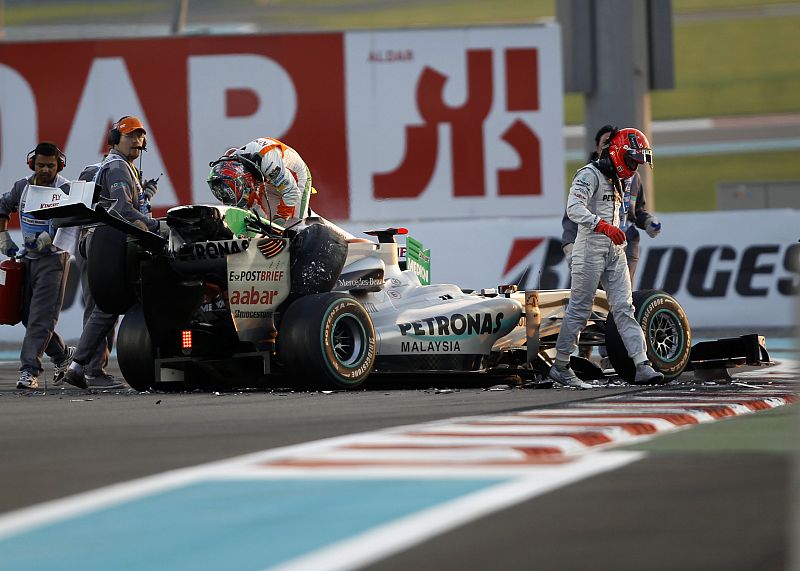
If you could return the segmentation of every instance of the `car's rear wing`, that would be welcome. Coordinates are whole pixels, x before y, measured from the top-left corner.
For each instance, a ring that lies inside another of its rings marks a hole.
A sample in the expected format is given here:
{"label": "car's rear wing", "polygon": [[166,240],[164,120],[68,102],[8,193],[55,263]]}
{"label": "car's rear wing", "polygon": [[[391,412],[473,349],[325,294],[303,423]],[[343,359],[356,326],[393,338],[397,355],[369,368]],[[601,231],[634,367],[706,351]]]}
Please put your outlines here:
{"label": "car's rear wing", "polygon": [[140,240],[143,246],[148,249],[155,249],[163,247],[167,240],[158,234],[144,230],[135,226],[111,209],[112,203],[107,207],[102,204],[103,199],[99,197],[99,189],[94,182],[71,181],[69,193],[64,192],[58,188],[30,185],[26,199],[26,213],[38,219],[54,219],[56,227],[68,227],[98,224],[106,224]]}
{"label": "car's rear wing", "polygon": [[686,370],[693,370],[695,378],[701,380],[714,380],[719,379],[732,381],[728,369],[744,366],[758,366],[771,364],[772,362],[766,348],[766,341],[764,336],[757,334],[748,334],[733,338],[725,338],[695,343],[691,348],[690,359]]}

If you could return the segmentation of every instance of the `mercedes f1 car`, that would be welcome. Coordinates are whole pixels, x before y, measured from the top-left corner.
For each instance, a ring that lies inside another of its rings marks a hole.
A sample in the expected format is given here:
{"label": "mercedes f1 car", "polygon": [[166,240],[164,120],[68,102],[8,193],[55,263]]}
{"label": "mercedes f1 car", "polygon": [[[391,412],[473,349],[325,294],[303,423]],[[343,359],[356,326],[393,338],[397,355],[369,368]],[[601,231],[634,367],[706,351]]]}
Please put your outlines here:
{"label": "mercedes f1 car", "polygon": [[[140,230],[86,199],[81,207],[73,204],[53,211],[53,202],[39,212],[42,217],[73,215],[73,224],[99,221],[89,249],[88,278],[96,304],[105,311],[123,315],[117,342],[118,363],[125,381],[136,390],[226,386],[254,387],[270,375],[283,374],[292,383],[349,390],[388,374],[511,373],[529,381],[545,381],[570,290],[519,291],[512,285],[472,292],[450,284],[423,285],[417,272],[403,268],[395,236],[405,231],[391,228],[366,232],[372,239],[347,239],[335,226],[321,218],[311,217],[290,228],[273,226],[250,211],[222,205],[194,205],[171,208],[167,214],[168,238]],[[679,303],[667,293],[653,290],[634,292],[635,316],[644,330],[649,359],[668,383],[690,366],[725,367],[768,360],[762,338],[751,336],[700,349],[700,358],[692,360],[691,331],[688,318]],[[603,291],[597,291],[590,321],[580,337],[581,346],[605,346],[617,375],[632,383],[635,369],[625,350]],[[573,367],[582,378],[596,378],[604,374],[587,360],[574,357]],[[413,258],[408,266],[424,267],[424,262]]]}

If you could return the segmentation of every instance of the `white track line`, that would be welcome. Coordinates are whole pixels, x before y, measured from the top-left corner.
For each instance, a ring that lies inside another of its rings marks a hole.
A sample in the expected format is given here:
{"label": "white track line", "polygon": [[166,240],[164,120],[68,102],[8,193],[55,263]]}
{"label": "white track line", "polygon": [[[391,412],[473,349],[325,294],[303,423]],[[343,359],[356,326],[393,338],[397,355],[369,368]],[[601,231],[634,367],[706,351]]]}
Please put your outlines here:
{"label": "white track line", "polygon": [[437,535],[484,516],[597,474],[619,468],[640,459],[644,454],[636,452],[609,452],[583,457],[568,465],[556,467],[475,493],[375,528],[350,539],[293,560],[286,564],[272,567],[272,571],[344,571],[361,567],[385,558]]}

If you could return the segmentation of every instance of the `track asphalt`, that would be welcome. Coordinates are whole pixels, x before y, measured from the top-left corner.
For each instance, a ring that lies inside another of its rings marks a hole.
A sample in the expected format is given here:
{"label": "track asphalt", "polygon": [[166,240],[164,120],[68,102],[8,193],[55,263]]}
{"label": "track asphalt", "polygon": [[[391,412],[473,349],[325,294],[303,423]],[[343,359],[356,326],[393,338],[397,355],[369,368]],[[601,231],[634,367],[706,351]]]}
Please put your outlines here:
{"label": "track asphalt", "polygon": [[426,388],[382,389],[330,394],[284,390],[165,394],[57,389],[27,393],[15,390],[16,361],[0,364],[0,569],[150,568],[199,569],[533,569],[784,569],[790,564],[790,482],[796,431],[794,398],[796,373],[787,366],[735,374],[734,385],[694,384],[687,375],[665,388],[611,386],[591,391],[502,389],[449,386],[441,381]]}

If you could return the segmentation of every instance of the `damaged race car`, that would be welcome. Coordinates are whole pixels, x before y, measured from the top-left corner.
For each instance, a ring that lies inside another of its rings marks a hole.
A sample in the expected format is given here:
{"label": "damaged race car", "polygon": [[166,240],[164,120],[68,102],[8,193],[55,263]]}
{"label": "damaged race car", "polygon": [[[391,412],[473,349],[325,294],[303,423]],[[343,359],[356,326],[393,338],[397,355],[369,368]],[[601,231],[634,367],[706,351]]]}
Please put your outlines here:
{"label": "damaged race car", "polygon": [[[289,228],[276,227],[248,210],[222,205],[194,205],[171,208],[167,213],[168,239],[139,229],[96,204],[70,197],[63,206],[41,208],[37,217],[72,216],[71,224],[102,222],[95,230],[88,266],[90,289],[100,309],[124,316],[118,332],[117,354],[120,370],[127,383],[136,390],[179,390],[218,387],[258,387],[275,374],[296,385],[351,390],[386,375],[507,374],[544,386],[570,290],[518,291],[514,285],[472,292],[450,284],[427,284],[429,261],[418,243],[409,239],[407,270],[401,262],[395,237],[406,230],[390,228],[366,232],[372,239],[347,239],[333,223],[312,216]],[[678,302],[665,292],[651,290],[634,292],[635,317],[644,330],[649,360],[668,382],[690,367],[722,368],[768,361],[761,337],[753,336],[703,348],[701,358],[693,361],[689,320]],[[603,291],[597,290],[590,322],[580,337],[580,346],[605,346],[617,376],[631,383],[636,370],[622,343]],[[573,368],[583,379],[601,378],[605,373],[589,361],[573,356]],[[92,195],[91,183],[78,194]]]}

